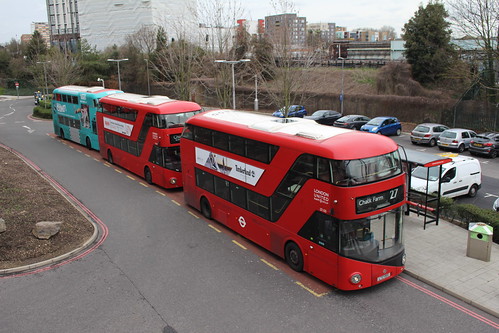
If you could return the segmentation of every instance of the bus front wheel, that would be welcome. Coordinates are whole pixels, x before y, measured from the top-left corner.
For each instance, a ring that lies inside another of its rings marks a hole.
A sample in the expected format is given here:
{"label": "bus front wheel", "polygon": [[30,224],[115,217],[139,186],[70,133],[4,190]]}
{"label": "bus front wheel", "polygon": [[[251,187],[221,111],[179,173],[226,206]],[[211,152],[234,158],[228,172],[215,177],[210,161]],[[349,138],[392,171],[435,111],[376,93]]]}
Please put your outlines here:
{"label": "bus front wheel", "polygon": [[144,172],[144,177],[145,179],[148,184],[153,184],[151,171],[150,170],[148,167],[145,167]]}
{"label": "bus front wheel", "polygon": [[90,150],[92,148],[90,139],[88,138],[90,137],[86,137],[86,147]]}
{"label": "bus front wheel", "polygon": [[285,251],[285,257],[286,261],[291,268],[296,271],[301,272],[303,269],[304,262],[303,261],[303,256],[301,251],[297,244],[293,242],[290,242],[286,244]]}
{"label": "bus front wheel", "polygon": [[113,156],[110,150],[108,150],[107,155],[108,162],[111,164],[114,164]]}
{"label": "bus front wheel", "polygon": [[200,201],[200,209],[202,214],[205,218],[210,219],[212,218],[211,213],[211,207],[209,201],[205,198],[207,197],[202,197]]}

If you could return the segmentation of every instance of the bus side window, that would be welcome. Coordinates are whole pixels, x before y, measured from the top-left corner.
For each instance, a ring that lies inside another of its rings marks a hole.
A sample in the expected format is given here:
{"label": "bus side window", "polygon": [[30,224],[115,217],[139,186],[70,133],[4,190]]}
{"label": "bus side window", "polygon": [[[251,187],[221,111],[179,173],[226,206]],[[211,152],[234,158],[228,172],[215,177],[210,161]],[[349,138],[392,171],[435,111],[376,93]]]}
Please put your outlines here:
{"label": "bus side window", "polygon": [[327,182],[331,182],[331,169],[329,160],[322,158],[318,157],[320,158],[317,158],[317,178],[322,181]]}

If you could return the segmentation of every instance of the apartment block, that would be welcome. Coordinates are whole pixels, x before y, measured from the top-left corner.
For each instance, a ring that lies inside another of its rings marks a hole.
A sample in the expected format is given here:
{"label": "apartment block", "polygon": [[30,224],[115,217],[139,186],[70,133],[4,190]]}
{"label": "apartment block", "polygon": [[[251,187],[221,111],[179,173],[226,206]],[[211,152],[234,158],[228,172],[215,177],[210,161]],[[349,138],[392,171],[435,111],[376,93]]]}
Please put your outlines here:
{"label": "apartment block", "polygon": [[300,48],[306,46],[307,28],[307,22],[305,17],[298,17],[297,14],[278,14],[280,15],[265,16],[265,33],[270,40],[274,43],[281,44],[287,44],[295,48]]}

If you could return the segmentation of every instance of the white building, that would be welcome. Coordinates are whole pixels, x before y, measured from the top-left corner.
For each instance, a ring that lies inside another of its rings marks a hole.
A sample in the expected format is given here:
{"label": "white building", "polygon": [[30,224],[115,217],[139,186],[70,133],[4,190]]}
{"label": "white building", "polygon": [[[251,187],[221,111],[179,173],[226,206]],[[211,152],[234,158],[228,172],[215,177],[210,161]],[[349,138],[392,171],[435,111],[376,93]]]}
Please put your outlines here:
{"label": "white building", "polygon": [[198,38],[196,18],[196,12],[197,0],[78,0],[78,13],[81,39],[85,39],[91,46],[95,46],[99,51],[115,44],[120,45],[124,44],[126,37],[135,33],[144,26],[161,26],[165,29],[168,40],[183,38],[184,39],[193,40]]}

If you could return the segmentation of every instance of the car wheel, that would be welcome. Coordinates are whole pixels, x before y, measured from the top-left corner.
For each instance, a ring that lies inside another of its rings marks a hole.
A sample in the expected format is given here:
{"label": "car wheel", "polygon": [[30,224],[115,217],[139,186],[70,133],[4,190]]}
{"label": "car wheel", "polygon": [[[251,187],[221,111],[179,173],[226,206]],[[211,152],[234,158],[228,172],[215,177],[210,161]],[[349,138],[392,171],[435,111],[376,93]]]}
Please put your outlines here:
{"label": "car wheel", "polygon": [[432,138],[429,143],[430,148],[431,147],[434,147],[436,144],[436,140],[433,138]]}
{"label": "car wheel", "polygon": [[285,257],[286,261],[291,268],[296,271],[301,272],[303,269],[304,262],[303,261],[303,256],[301,251],[297,244],[293,242],[288,242],[290,243],[286,244],[285,251]]}
{"label": "car wheel", "polygon": [[476,196],[478,190],[478,186],[475,184],[473,184],[470,188],[468,194],[468,196],[473,198],[474,197]]}
{"label": "car wheel", "polygon": [[459,153],[460,153],[464,152],[465,148],[464,144],[460,144],[458,147],[458,149],[457,149]]}
{"label": "car wheel", "polygon": [[496,150],[492,150],[489,156],[491,157],[489,158],[496,158],[497,156],[497,152]]}
{"label": "car wheel", "polygon": [[401,134],[401,129],[397,129],[396,134],[398,136],[402,135]]}

